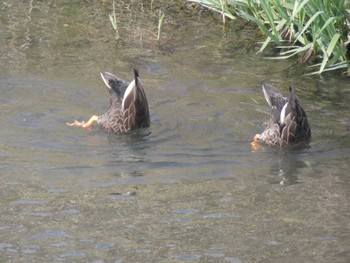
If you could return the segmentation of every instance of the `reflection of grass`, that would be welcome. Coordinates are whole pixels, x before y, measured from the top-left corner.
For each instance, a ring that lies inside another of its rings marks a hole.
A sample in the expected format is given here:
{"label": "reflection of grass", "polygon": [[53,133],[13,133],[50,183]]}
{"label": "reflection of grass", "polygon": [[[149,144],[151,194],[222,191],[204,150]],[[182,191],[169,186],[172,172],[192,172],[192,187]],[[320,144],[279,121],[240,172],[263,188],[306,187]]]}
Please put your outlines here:
{"label": "reflection of grass", "polygon": [[115,6],[115,2],[113,0],[113,9],[112,14],[109,14],[109,18],[112,25],[116,33],[116,37],[117,39],[119,38],[119,34],[117,21],[116,16]]}
{"label": "reflection of grass", "polygon": [[316,0],[287,0],[283,1],[277,0],[191,0],[189,1],[199,3],[221,14],[232,19],[238,16],[242,17],[257,24],[266,38],[259,51],[263,51],[270,42],[277,44],[282,51],[279,59],[288,58],[297,55],[300,57],[299,61],[305,63],[313,59],[317,59],[316,64],[312,67],[319,67],[314,73],[321,73],[325,71],[337,69],[347,69],[348,65],[346,56],[347,34],[349,30],[349,26],[344,26],[350,22],[346,19],[347,14],[344,6],[345,0],[334,0],[330,1]]}

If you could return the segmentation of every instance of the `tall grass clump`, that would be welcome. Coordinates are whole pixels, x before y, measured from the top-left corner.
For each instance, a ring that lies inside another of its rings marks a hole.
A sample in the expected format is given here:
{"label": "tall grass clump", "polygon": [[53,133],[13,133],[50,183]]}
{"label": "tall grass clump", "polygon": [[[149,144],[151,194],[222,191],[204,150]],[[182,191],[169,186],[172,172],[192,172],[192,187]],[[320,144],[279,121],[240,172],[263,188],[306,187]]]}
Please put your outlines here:
{"label": "tall grass clump", "polygon": [[[345,0],[193,0],[190,2],[197,2],[223,15],[223,12],[227,12],[226,17],[242,17],[257,24],[257,25],[266,37],[259,51],[262,52],[269,43],[274,43],[281,51],[280,56],[275,59],[283,59],[298,56],[301,63],[312,63],[311,67],[318,68],[310,74],[320,74],[325,71],[340,69],[348,69],[347,55],[346,50],[349,43],[348,34],[350,27],[347,10],[345,10]],[[222,1],[226,1],[226,9],[218,9],[222,5]]]}

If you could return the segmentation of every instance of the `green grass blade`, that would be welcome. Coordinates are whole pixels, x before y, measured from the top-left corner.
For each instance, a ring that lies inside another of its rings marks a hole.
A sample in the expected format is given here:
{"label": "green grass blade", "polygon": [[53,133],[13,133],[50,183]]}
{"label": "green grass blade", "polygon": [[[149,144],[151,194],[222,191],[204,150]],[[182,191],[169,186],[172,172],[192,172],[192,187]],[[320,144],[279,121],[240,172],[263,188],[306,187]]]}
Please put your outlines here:
{"label": "green grass blade", "polygon": [[304,33],[310,26],[319,15],[323,13],[323,11],[319,11],[315,13],[309,20],[305,25],[301,31],[295,36],[295,40],[294,43],[296,43],[298,41],[303,41],[301,40],[306,41],[303,39],[299,39],[300,35],[301,37],[303,33],[304,35]]}
{"label": "green grass blade", "polygon": [[336,45],[337,44],[340,37],[340,34],[338,33],[336,33],[333,37],[329,44],[327,49],[326,51],[328,58],[331,55]]}
{"label": "green grass blade", "polygon": [[327,20],[323,26],[320,30],[319,32],[321,33],[322,32],[327,28],[330,23],[336,19],[335,17],[331,17],[328,19]]}
{"label": "green grass blade", "polygon": [[[300,62],[309,61],[310,55],[321,55],[321,63],[317,64],[319,68],[316,74],[320,74],[325,71],[341,68],[348,68],[347,64],[343,64],[347,61],[345,43],[349,43],[350,21],[350,12],[344,8],[350,8],[350,0],[186,0],[190,2],[195,2],[207,7],[214,11],[231,18],[230,16],[238,16],[253,22],[258,26],[261,32],[265,35],[265,39],[262,44],[258,52],[262,52],[269,43],[273,42],[278,45],[285,40],[292,44],[289,46],[281,46],[283,52],[280,52],[280,57],[273,59],[282,59],[302,55]],[[345,62],[342,64],[336,64],[341,62]]]}
{"label": "green grass blade", "polygon": [[269,23],[274,36],[275,41],[279,44],[278,31],[275,24],[273,12],[271,5],[266,2],[266,0],[261,0],[261,3],[260,3],[267,17],[267,19]]}
{"label": "green grass blade", "polygon": [[109,14],[109,19],[111,23],[114,30],[115,30],[117,40],[119,38],[119,34],[117,21],[116,14],[115,6],[115,2],[113,0],[113,9],[112,14]]}
{"label": "green grass blade", "polygon": [[161,30],[163,24],[164,18],[164,12],[160,11],[159,12],[158,30],[157,39],[159,42],[160,38]]}
{"label": "green grass blade", "polygon": [[328,54],[327,56],[327,52],[323,43],[321,40],[322,39],[317,39],[317,42],[319,46],[323,53],[323,57],[319,71],[320,75],[322,73],[329,59]]}
{"label": "green grass blade", "polygon": [[267,37],[265,41],[263,43],[261,47],[257,53],[258,53],[262,52],[271,41],[271,38],[269,37]]}
{"label": "green grass blade", "polygon": [[295,1],[294,4],[293,13],[292,11],[291,19],[294,19],[295,17],[301,10],[305,5],[306,4],[310,1],[309,0],[305,0],[299,4],[299,1]]}

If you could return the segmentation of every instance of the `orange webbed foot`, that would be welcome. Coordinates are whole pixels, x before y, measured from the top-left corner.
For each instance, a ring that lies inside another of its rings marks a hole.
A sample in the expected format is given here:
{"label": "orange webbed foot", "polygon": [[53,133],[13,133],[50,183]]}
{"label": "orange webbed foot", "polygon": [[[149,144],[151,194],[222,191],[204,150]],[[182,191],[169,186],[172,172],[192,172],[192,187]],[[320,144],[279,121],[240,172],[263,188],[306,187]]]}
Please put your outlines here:
{"label": "orange webbed foot", "polygon": [[253,139],[251,143],[252,150],[255,151],[256,151],[261,148],[260,139],[261,139],[260,134],[256,134]]}
{"label": "orange webbed foot", "polygon": [[66,125],[73,127],[83,127],[84,123],[85,125],[84,121],[82,122],[80,122],[76,120],[75,121],[70,123],[68,122],[66,122]]}
{"label": "orange webbed foot", "polygon": [[95,115],[91,117],[86,123],[84,122],[80,122],[76,120],[75,121],[71,123],[67,122],[66,125],[73,127],[77,127],[88,128],[92,126],[93,122],[97,121],[98,120],[98,116]]}

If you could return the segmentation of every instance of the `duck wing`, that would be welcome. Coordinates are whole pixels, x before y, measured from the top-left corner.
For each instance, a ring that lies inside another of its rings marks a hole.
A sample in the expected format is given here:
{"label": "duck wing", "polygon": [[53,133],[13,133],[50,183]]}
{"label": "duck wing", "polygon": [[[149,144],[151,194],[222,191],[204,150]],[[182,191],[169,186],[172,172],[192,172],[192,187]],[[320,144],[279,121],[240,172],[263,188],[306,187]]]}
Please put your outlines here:
{"label": "duck wing", "polygon": [[123,97],[122,104],[121,108],[123,113],[124,126],[129,128],[131,130],[142,127],[149,127],[150,123],[150,119],[147,98],[139,76],[138,71],[134,68],[134,79],[127,87]]}
{"label": "duck wing", "polygon": [[265,82],[262,83],[262,88],[264,95],[265,99],[269,105],[271,114],[271,119],[273,123],[278,123],[280,120],[280,115],[283,108],[286,104],[288,102],[287,98],[282,95],[275,87]]}
{"label": "duck wing", "polygon": [[102,79],[108,88],[109,90],[110,96],[110,100],[111,106],[116,99],[121,102],[124,96],[126,90],[129,84],[129,83],[108,72],[101,72],[100,74]]}
{"label": "duck wing", "polygon": [[299,98],[295,94],[295,89],[292,85],[290,88],[290,95],[288,99],[288,103],[283,107],[281,114],[281,122],[285,125],[282,130],[281,135],[282,142],[288,145],[297,143],[303,141],[308,143],[311,139],[311,131],[306,114],[300,103]]}

